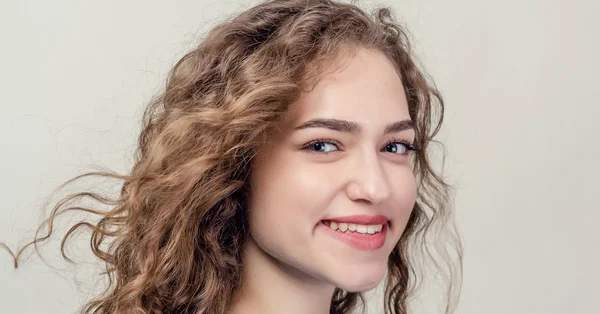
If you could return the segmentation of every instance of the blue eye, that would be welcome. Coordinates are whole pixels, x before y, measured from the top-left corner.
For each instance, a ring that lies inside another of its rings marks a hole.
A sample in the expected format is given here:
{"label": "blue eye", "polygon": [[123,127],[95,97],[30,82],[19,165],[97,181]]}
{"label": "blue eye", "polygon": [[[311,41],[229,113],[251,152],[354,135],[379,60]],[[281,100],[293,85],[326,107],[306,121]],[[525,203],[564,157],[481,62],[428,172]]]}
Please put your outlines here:
{"label": "blue eye", "polygon": [[396,154],[404,155],[409,153],[409,151],[415,151],[416,149],[414,146],[407,142],[403,140],[396,140],[394,139],[387,144],[385,148],[386,150],[389,149],[388,152],[390,152]]}
{"label": "blue eye", "polygon": [[[328,153],[332,151],[331,148],[337,149],[338,144],[340,144],[335,141],[326,139],[320,139],[322,140],[317,140],[309,143],[303,148],[313,153]],[[327,149],[330,148],[329,150]]]}
{"label": "blue eye", "polygon": [[395,143],[390,143],[386,145],[386,150],[389,152],[397,154],[404,154],[408,149],[405,144],[398,142],[393,142]]}

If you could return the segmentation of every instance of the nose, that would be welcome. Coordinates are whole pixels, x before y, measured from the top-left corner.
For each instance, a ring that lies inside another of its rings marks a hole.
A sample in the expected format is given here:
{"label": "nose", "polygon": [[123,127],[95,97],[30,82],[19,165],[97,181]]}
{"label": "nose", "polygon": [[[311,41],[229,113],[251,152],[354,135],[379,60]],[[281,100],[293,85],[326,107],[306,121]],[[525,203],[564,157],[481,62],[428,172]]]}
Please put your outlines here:
{"label": "nose", "polygon": [[355,158],[356,162],[352,163],[348,172],[349,177],[349,181],[347,185],[346,192],[349,198],[357,201],[362,199],[373,204],[378,204],[389,198],[392,192],[387,173],[385,171],[382,163],[379,159],[376,152],[369,152]]}

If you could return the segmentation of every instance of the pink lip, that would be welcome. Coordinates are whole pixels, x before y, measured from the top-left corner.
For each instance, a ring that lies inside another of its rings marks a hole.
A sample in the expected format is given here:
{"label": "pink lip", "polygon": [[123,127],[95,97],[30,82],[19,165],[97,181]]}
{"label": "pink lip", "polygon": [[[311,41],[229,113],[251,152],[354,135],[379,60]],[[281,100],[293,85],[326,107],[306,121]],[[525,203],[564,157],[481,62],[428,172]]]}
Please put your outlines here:
{"label": "pink lip", "polygon": [[380,215],[354,215],[350,216],[338,217],[326,219],[323,220],[330,221],[341,222],[345,223],[364,224],[381,224],[386,225],[390,218]]}
{"label": "pink lip", "polygon": [[318,224],[318,228],[323,229],[323,231],[335,238],[355,248],[363,250],[376,250],[384,246],[388,226],[385,222],[383,225],[383,228],[381,232],[371,235],[365,235],[357,233],[349,232],[341,232],[333,230],[322,222]]}

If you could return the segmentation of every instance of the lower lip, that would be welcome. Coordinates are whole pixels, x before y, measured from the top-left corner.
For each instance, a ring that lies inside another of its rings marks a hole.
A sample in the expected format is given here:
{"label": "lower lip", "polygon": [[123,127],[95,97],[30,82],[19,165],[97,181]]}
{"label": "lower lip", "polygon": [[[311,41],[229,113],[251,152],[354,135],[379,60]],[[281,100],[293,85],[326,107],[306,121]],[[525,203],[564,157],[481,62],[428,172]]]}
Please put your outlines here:
{"label": "lower lip", "polygon": [[349,232],[343,232],[335,231],[326,225],[321,221],[317,227],[324,229],[324,231],[340,241],[344,242],[352,247],[363,250],[376,250],[380,248],[384,245],[385,241],[385,236],[388,228],[388,224],[384,224],[381,232],[375,234],[369,235],[365,235],[357,233]]}

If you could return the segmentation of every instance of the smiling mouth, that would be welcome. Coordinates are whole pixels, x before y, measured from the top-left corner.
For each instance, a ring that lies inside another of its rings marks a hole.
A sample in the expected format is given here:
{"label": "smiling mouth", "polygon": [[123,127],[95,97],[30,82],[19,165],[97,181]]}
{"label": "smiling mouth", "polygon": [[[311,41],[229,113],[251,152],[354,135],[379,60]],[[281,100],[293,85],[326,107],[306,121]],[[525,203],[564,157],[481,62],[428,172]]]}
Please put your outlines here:
{"label": "smiling mouth", "polygon": [[368,236],[380,233],[383,229],[384,225],[382,224],[366,224],[346,223],[327,220],[320,221],[326,226],[332,230],[342,233],[354,234]]}

